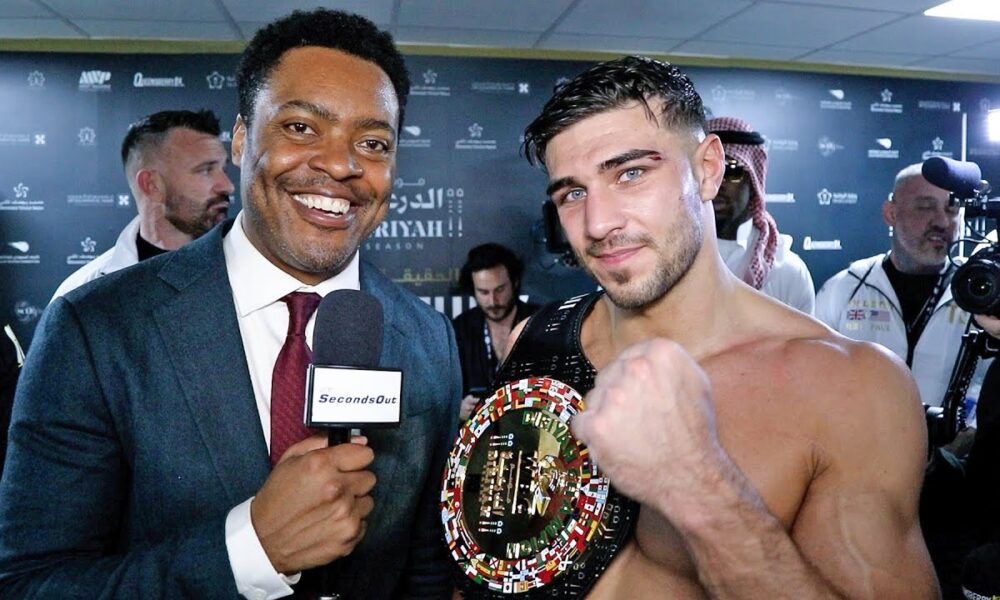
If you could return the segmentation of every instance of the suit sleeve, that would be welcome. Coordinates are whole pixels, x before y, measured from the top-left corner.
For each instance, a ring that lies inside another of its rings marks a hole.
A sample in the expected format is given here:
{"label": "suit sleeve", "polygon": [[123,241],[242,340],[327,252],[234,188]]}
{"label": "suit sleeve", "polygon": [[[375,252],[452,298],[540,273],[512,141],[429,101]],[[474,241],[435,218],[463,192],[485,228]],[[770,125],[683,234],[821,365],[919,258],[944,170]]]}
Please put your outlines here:
{"label": "suit sleeve", "polygon": [[0,487],[0,598],[235,598],[237,594],[226,554],[224,531],[225,514],[207,515],[203,521],[142,546],[130,545],[129,523],[141,528],[141,521],[125,517],[136,509],[131,502],[131,459],[123,449],[129,426],[113,409],[94,364],[95,350],[71,303],[60,297],[48,307],[36,334],[16,392],[6,467]]}
{"label": "suit sleeve", "polygon": [[455,338],[451,324],[443,315],[438,315],[444,321],[444,331],[439,335],[447,354],[447,372],[443,374],[442,396],[437,405],[439,427],[436,432],[436,439],[428,476],[421,496],[415,532],[411,539],[411,546],[402,584],[402,597],[410,599],[438,599],[451,597],[454,565],[449,556],[445,545],[439,507],[442,478],[447,458],[457,434],[459,405],[461,399],[462,383]]}

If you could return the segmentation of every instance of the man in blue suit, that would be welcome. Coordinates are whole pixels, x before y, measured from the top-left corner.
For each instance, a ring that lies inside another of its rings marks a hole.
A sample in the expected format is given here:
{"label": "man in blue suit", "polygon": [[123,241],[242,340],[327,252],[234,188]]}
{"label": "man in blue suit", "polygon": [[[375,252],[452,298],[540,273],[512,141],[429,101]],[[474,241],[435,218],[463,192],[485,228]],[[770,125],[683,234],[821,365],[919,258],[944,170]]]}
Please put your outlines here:
{"label": "man in blue suit", "polygon": [[[360,261],[357,248],[386,215],[395,168],[396,141],[409,88],[405,66],[390,37],[361,17],[321,9],[284,18],[259,30],[244,53],[238,72],[240,111],[233,132],[232,159],[241,169],[242,214],[183,248],[90,283],[51,303],[39,327],[16,396],[8,457],[0,491],[0,593],[3,597],[84,598],[112,597],[271,598],[312,593],[309,569],[330,563],[329,588],[348,599],[449,596],[449,567],[436,519],[440,474],[455,431],[461,384],[454,337],[446,319]],[[373,431],[351,443],[328,447],[321,434],[290,441],[271,411],[284,392],[277,365],[289,347],[311,339],[314,317],[296,317],[292,293],[323,294],[339,288],[361,288],[382,303],[385,320],[381,366],[404,370],[403,415],[399,429]]]}

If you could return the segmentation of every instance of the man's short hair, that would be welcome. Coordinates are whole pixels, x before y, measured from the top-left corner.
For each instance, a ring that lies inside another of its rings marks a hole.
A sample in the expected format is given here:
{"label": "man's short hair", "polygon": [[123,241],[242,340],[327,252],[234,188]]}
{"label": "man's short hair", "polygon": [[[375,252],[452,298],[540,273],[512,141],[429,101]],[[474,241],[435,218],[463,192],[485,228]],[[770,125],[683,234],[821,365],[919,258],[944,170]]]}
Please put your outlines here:
{"label": "man's short hair", "polygon": [[[542,110],[541,114],[525,130],[522,150],[532,164],[544,164],[544,154],[551,139],[569,127],[591,116],[611,110],[621,108],[633,102],[640,102],[651,118],[657,118],[661,126],[668,128],[684,128],[704,132],[706,119],[702,100],[688,76],[671,64],[645,57],[630,56],[600,63],[557,88]],[[650,98],[663,100],[662,112],[657,116],[649,104]]]}
{"label": "man's short hair", "polygon": [[151,150],[159,147],[173,128],[184,128],[218,137],[220,133],[219,119],[211,110],[190,111],[186,110],[168,110],[151,114],[131,124],[122,142],[121,153],[123,166],[128,172],[130,161],[135,162]]}
{"label": "man's short hair", "polygon": [[314,46],[338,50],[375,64],[385,72],[394,87],[399,106],[399,126],[403,121],[403,114],[410,88],[410,82],[403,57],[396,47],[390,34],[379,29],[366,18],[341,11],[319,8],[311,11],[296,11],[265,26],[256,32],[243,53],[237,71],[237,82],[239,110],[245,124],[249,125],[253,117],[253,110],[256,97],[272,71],[277,66],[285,52],[296,48]]}
{"label": "man's short hair", "polygon": [[905,167],[898,172],[895,177],[893,190],[895,191],[904,181],[918,177],[923,177],[922,170],[922,163],[915,163]]}
{"label": "man's short hair", "polygon": [[472,248],[468,253],[467,260],[460,270],[459,279],[459,288],[466,293],[473,293],[474,287],[472,280],[472,273],[500,266],[505,266],[516,295],[520,289],[521,276],[524,268],[523,262],[514,252],[502,245],[495,243],[487,243]]}

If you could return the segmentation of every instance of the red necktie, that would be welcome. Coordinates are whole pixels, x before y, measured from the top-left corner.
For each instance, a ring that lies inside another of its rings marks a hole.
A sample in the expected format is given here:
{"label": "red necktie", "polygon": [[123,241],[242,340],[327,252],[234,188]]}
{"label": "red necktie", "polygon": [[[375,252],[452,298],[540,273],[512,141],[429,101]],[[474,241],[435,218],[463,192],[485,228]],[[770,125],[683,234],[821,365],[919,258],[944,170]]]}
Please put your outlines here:
{"label": "red necktie", "polygon": [[270,455],[271,465],[275,464],[290,446],[306,438],[313,433],[303,424],[304,414],[306,369],[311,361],[311,354],[305,339],[306,324],[322,299],[317,293],[293,292],[280,299],[288,305],[290,315],[286,339],[279,353],[273,370],[271,392],[271,432]]}

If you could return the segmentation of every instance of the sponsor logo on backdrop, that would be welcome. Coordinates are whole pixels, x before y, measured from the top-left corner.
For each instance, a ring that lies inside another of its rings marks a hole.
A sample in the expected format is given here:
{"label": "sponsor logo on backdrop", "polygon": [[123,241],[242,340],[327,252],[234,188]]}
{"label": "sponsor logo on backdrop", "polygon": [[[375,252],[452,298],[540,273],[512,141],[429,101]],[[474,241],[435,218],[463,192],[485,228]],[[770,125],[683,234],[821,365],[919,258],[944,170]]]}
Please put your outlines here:
{"label": "sponsor logo on backdrop", "polygon": [[467,138],[456,140],[454,147],[457,150],[488,150],[493,151],[497,150],[497,141],[494,139],[483,139],[484,128],[477,123],[474,123],[467,128],[468,134]]}
{"label": "sponsor logo on backdrop", "polygon": [[530,93],[530,87],[528,83],[520,82],[477,81],[473,81],[470,85],[470,89],[475,92],[498,94],[518,94],[525,95]]}
{"label": "sponsor logo on backdrop", "polygon": [[779,139],[765,138],[765,149],[769,152],[798,151],[799,147],[799,143],[798,140],[792,139]]}
{"label": "sponsor logo on backdrop", "polygon": [[795,203],[796,201],[794,193],[788,192],[790,193],[765,193],[765,204],[770,204],[783,203],[788,204]]}
{"label": "sponsor logo on backdrop", "polygon": [[891,138],[877,138],[875,141],[877,148],[869,149],[867,153],[868,158],[881,159],[898,159],[900,151],[892,149],[893,144]]}
{"label": "sponsor logo on backdrop", "polygon": [[826,135],[820,137],[817,143],[817,148],[822,157],[828,157],[832,155],[836,152],[844,149],[844,146],[836,142]]}
{"label": "sponsor logo on backdrop", "polygon": [[450,86],[437,85],[438,75],[434,70],[428,69],[421,74],[423,85],[415,85],[411,87],[411,96],[429,96],[448,97],[452,94]]}
{"label": "sponsor logo on backdrop", "polygon": [[14,314],[17,320],[22,323],[29,323],[39,318],[43,311],[42,308],[34,306],[27,301],[22,300],[15,303],[14,308]]}
{"label": "sponsor logo on backdrop", "polygon": [[119,207],[126,208],[131,206],[131,198],[129,194],[117,194],[117,206]]}
{"label": "sponsor logo on backdrop", "polygon": [[95,70],[81,72],[78,87],[79,91],[96,92],[106,92],[111,90],[111,86],[110,81],[112,76],[111,72]]}
{"label": "sponsor logo on backdrop", "polygon": [[182,76],[153,77],[147,76],[140,72],[136,72],[133,77],[133,86],[137,88],[181,88],[185,87]]}
{"label": "sponsor logo on backdrop", "polygon": [[881,101],[872,103],[869,110],[873,113],[901,114],[903,111],[903,105],[900,103],[892,103],[893,92],[886,88],[880,93],[881,97]]}
{"label": "sponsor logo on backdrop", "polygon": [[422,128],[418,125],[407,125],[403,127],[403,134],[400,138],[398,143],[400,148],[431,148],[431,139],[426,137],[422,137]]}
{"label": "sponsor logo on backdrop", "polygon": [[922,154],[922,160],[926,160],[933,156],[942,156],[950,158],[953,158],[954,153],[951,151],[944,151],[944,140],[937,135],[931,142],[931,150],[925,150]]}
{"label": "sponsor logo on backdrop", "polygon": [[425,178],[421,177],[410,182],[398,177],[394,183],[394,190],[390,198],[389,215],[376,229],[365,244],[365,249],[369,251],[424,250],[424,240],[461,237],[463,232],[462,213],[465,194],[464,188],[428,186]]}
{"label": "sponsor logo on backdrop", "polygon": [[232,132],[229,130],[222,130],[219,135],[219,140],[224,143],[232,143]]}
{"label": "sponsor logo on backdrop", "polygon": [[799,97],[790,93],[783,88],[778,87],[775,91],[774,96],[776,104],[783,107],[795,101],[799,101]]}
{"label": "sponsor logo on backdrop", "polygon": [[0,146],[19,146],[42,145],[46,145],[46,134],[42,133],[34,133],[0,132]]}
{"label": "sponsor logo on backdrop", "polygon": [[842,250],[841,242],[839,239],[827,240],[815,240],[810,236],[805,236],[803,239],[802,248],[804,251],[827,250]]}
{"label": "sponsor logo on backdrop", "polygon": [[13,198],[5,194],[0,194],[0,211],[39,211],[44,210],[44,201],[35,199],[29,198],[30,187],[21,182],[10,188],[13,192]]}
{"label": "sponsor logo on backdrop", "polygon": [[858,201],[858,194],[854,192],[831,192],[826,188],[822,188],[817,194],[818,203],[821,205],[842,204],[856,204]]}
{"label": "sponsor logo on backdrop", "polygon": [[79,145],[91,147],[96,145],[96,131],[90,127],[84,127],[79,130],[78,135]]}
{"label": "sponsor logo on backdrop", "polygon": [[97,245],[96,241],[89,236],[80,241],[81,252],[78,254],[73,254],[67,257],[66,262],[67,265],[81,265],[89,263],[97,257],[96,251]]}
{"label": "sponsor logo on backdrop", "polygon": [[29,88],[38,89],[43,89],[45,86],[45,77],[43,72],[36,70],[29,72],[27,79]]}
{"label": "sponsor logo on backdrop", "polygon": [[233,88],[237,87],[236,75],[224,75],[216,70],[206,75],[206,82],[209,90],[220,90],[224,88]]}
{"label": "sponsor logo on backdrop", "polygon": [[961,102],[955,101],[925,100],[919,100],[917,105],[919,110],[939,111],[961,112]]}
{"label": "sponsor logo on backdrop", "polygon": [[744,88],[728,88],[721,85],[717,85],[711,89],[712,99],[716,102],[739,102],[743,101],[750,102],[756,100],[756,94],[755,90]]}
{"label": "sponsor logo on backdrop", "polygon": [[16,241],[12,242],[7,242],[6,246],[0,250],[0,264],[7,265],[36,265],[40,264],[40,255],[30,253],[30,244],[26,241]]}
{"label": "sponsor logo on backdrop", "polygon": [[114,207],[119,201],[115,194],[91,194],[71,194],[67,195],[67,204],[80,207]]}
{"label": "sponsor logo on backdrop", "polygon": [[830,98],[820,100],[820,108],[824,110],[852,110],[852,102],[845,99],[847,94],[841,89],[829,89],[828,92]]}

